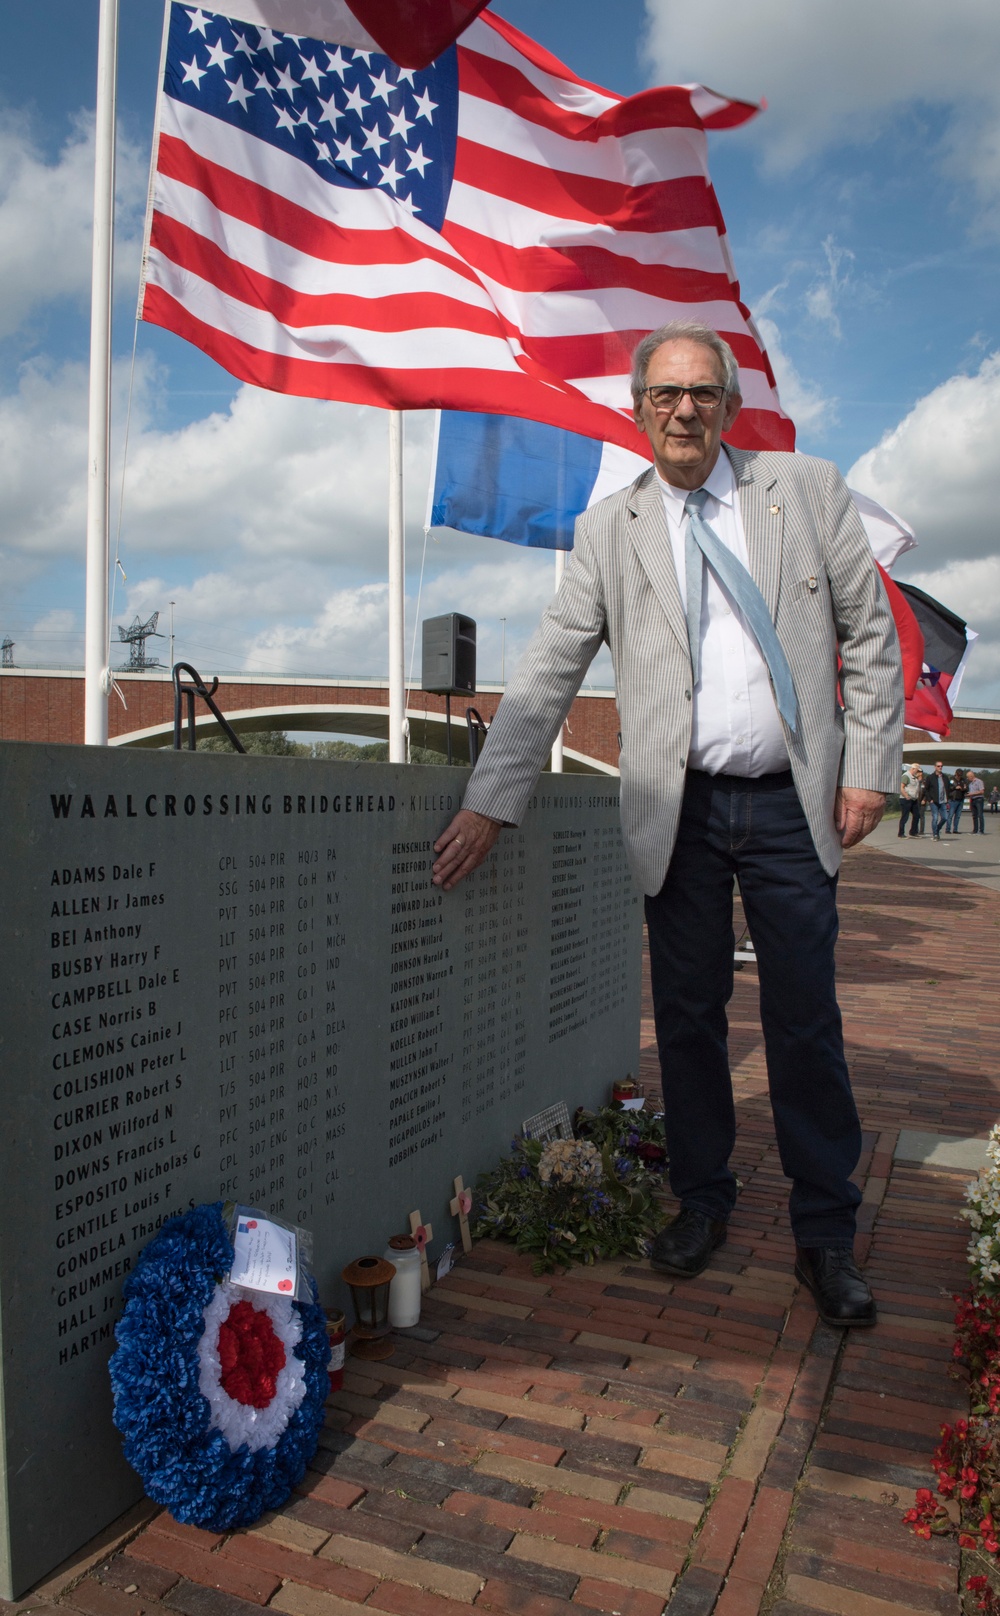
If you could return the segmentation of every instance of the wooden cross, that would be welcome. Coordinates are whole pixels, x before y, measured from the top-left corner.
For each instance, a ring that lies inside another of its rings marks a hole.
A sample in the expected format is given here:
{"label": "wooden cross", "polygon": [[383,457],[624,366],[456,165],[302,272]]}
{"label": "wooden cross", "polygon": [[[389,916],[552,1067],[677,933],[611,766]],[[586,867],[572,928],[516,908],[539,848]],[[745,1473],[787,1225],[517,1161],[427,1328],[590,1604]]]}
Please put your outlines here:
{"label": "wooden cross", "polygon": [[462,1175],[454,1178],[455,1195],[450,1204],[450,1213],[459,1220],[463,1250],[466,1254],[473,1250],[473,1242],[470,1234],[468,1216],[472,1206],[472,1194],[464,1185]]}
{"label": "wooden cross", "polygon": [[421,1260],[421,1291],[429,1291],[431,1283],[426,1250],[428,1244],[433,1237],[433,1228],[431,1224],[423,1222],[419,1209],[410,1213],[409,1218],[410,1230],[419,1251]]}

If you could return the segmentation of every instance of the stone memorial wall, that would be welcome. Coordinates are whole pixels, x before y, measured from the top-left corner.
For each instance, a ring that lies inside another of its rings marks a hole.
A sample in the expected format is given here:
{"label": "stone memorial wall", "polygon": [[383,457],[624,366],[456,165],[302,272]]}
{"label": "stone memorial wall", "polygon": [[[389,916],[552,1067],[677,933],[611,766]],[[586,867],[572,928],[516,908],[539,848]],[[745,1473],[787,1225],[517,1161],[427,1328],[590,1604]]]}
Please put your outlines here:
{"label": "stone memorial wall", "polygon": [[467,770],[0,744],[0,800],[5,843],[0,885],[4,969],[0,981],[0,1331],[3,1446],[0,1456],[0,1596],[18,1595],[140,1496],[112,1425],[107,1369],[125,1276],[164,1218],[197,1202],[229,1197],[286,1216],[314,1231],[316,1272],[325,1304],[345,1301],[337,1275],[346,1261],[382,1247],[417,1207],[434,1226],[431,1259],[458,1233],[448,1209],[456,1173],[471,1185],[529,1114],[555,1102],[600,1104],[614,1078],[637,1071],[641,908],[622,854],[615,780],[544,776],[521,829],[506,832],[488,863],[451,895],[430,886],[431,844],[459,803]]}

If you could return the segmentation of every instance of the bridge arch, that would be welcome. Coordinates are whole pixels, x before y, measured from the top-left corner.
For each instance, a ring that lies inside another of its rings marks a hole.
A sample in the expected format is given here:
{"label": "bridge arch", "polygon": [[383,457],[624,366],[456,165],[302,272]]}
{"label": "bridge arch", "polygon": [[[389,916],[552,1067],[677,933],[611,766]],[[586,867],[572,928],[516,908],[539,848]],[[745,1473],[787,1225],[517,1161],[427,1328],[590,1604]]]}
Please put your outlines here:
{"label": "bridge arch", "polygon": [[[267,731],[296,732],[326,732],[353,735],[366,740],[388,739],[388,708],[379,706],[347,703],[297,703],[293,705],[265,706],[226,712],[227,720],[237,733]],[[447,748],[446,714],[430,709],[407,708],[412,744],[444,753]],[[173,720],[116,735],[110,743],[117,747],[159,749],[173,744]],[[604,761],[564,744],[564,771],[618,777],[618,769]],[[469,762],[468,727],[463,713],[451,717],[452,753],[457,763]],[[212,714],[196,715],[196,736],[206,739],[223,734]]]}

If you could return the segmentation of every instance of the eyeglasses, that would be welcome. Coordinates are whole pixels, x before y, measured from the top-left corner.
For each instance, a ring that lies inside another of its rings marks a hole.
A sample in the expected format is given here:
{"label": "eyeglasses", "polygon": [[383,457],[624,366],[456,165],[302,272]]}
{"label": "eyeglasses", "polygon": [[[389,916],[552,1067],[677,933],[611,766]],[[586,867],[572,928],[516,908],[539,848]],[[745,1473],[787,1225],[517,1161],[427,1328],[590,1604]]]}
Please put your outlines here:
{"label": "eyeglasses", "polygon": [[698,410],[713,411],[719,407],[726,395],[727,389],[721,385],[697,385],[693,387],[684,387],[672,384],[659,384],[643,388],[641,396],[648,396],[651,404],[657,412],[672,413],[679,405],[686,393]]}

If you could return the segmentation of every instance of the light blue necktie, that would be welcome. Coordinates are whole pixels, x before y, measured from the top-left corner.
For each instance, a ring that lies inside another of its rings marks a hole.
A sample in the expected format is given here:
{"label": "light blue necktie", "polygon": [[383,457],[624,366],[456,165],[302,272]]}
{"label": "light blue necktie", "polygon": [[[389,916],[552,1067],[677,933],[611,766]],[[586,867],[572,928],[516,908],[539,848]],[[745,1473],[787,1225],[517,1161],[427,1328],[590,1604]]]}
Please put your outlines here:
{"label": "light blue necktie", "polygon": [[766,604],[753,578],[735,554],[725,546],[701,513],[709,494],[702,488],[689,493],[683,509],[689,518],[685,552],[688,632],[694,685],[700,678],[700,633],[705,561],[709,564],[743,615],[751,630],[768,667],[779,713],[794,734],[797,721],[797,703],[792,676]]}

